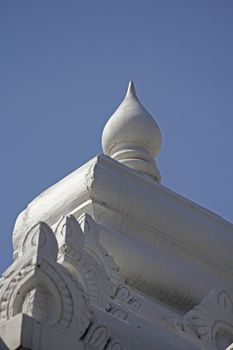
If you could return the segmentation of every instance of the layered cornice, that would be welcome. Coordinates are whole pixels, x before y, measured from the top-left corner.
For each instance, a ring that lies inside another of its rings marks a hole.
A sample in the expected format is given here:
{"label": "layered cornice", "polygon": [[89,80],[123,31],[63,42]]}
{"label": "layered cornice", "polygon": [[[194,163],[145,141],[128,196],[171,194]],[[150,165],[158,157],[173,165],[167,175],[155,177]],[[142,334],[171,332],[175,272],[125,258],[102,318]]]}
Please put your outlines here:
{"label": "layered cornice", "polygon": [[19,217],[15,225],[14,238],[15,248],[17,257],[17,247],[22,238],[22,232],[25,232],[38,221],[43,221],[50,225],[55,225],[60,216],[72,213],[77,218],[84,212],[90,213],[98,223],[101,231],[101,240],[104,245],[114,257],[129,284],[153,297],[157,298],[169,304],[185,310],[199,302],[204,295],[211,289],[220,284],[227,288],[233,288],[232,276],[233,262],[231,255],[231,249],[233,242],[233,226],[218,216],[169,190],[162,185],[139,174],[107,156],[100,155],[77,170],[37,197]]}

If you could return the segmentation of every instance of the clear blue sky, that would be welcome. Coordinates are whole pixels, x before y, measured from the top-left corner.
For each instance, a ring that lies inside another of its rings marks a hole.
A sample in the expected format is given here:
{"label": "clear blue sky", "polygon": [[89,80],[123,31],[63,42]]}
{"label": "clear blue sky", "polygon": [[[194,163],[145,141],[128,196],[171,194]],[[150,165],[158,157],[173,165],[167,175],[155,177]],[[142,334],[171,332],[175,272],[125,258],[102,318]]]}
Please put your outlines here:
{"label": "clear blue sky", "polygon": [[89,1],[69,0],[11,1],[3,0],[0,4],[0,144],[1,159],[0,184],[1,188],[0,205],[0,272],[12,261],[11,235],[16,217],[35,196],[96,155],[101,152],[101,134],[103,126],[123,97],[129,80],[135,81],[138,97],[156,119],[162,131],[163,143],[158,162],[163,178],[164,185],[219,214],[233,223],[233,167],[232,163],[233,139],[233,0],[148,0]]}

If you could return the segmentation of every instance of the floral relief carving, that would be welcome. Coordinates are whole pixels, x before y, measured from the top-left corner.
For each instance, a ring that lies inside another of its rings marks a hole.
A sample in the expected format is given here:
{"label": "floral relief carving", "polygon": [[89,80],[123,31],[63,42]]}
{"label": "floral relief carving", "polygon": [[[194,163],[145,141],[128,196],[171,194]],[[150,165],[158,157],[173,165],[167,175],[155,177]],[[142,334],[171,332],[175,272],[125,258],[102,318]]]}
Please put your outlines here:
{"label": "floral relief carving", "polygon": [[201,341],[206,348],[207,349],[225,350],[233,341],[233,300],[231,295],[226,290],[220,289],[214,289],[203,298],[200,304],[188,312],[182,319],[170,320],[169,323],[173,328],[183,332]]}

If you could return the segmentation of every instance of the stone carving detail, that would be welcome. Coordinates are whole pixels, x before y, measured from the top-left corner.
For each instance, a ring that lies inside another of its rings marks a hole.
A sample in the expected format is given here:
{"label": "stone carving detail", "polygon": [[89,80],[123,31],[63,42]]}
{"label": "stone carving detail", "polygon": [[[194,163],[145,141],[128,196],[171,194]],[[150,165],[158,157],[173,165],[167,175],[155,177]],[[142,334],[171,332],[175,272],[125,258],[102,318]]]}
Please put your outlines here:
{"label": "stone carving detail", "polygon": [[[130,305],[138,307],[137,300],[133,298],[130,289],[124,285],[124,281],[120,274],[119,269],[112,258],[100,243],[100,233],[97,225],[89,215],[83,214],[77,222],[74,216],[70,215],[61,218],[57,224],[54,230],[58,243],[59,248],[58,261],[71,273],[73,277],[81,282],[92,304],[111,313],[116,317],[122,320],[126,320],[128,313],[120,307],[112,305],[113,300],[118,298],[123,300]],[[104,325],[96,325],[94,322],[87,330],[83,338],[84,343],[94,348],[98,349],[121,350],[125,349],[120,341],[112,339],[109,328]]]}
{"label": "stone carving detail", "polygon": [[106,348],[106,344],[107,344],[110,338],[110,333],[109,328],[103,325],[91,325],[88,331],[83,339],[84,343],[85,343],[92,346],[97,349],[99,349],[101,350]]}
{"label": "stone carving detail", "polygon": [[127,348],[122,343],[119,339],[117,339],[111,334],[110,330],[107,326],[103,325],[100,325],[92,324],[83,338],[84,343],[89,345],[92,348],[100,350],[127,350]]}
{"label": "stone carving detail", "polygon": [[100,234],[98,226],[92,218],[92,217],[85,213],[85,214],[81,215],[78,220],[81,226],[83,232],[85,236],[85,246],[89,253],[101,264],[105,267],[105,270],[111,282],[114,289],[114,295],[118,287],[124,283],[122,276],[120,275],[119,268],[116,264],[113,258],[109,255],[107,250],[100,244]]}
{"label": "stone carving detail", "polygon": [[204,297],[200,304],[191,310],[180,320],[170,320],[169,323],[175,329],[184,332],[201,341],[206,349],[225,350],[233,341],[233,300],[231,295],[226,291],[222,289],[214,289]]}
{"label": "stone carving detail", "polygon": [[58,247],[56,239],[53,232],[49,226],[44,223],[39,223],[28,231],[21,246],[19,253],[19,257],[3,275],[1,280],[0,297],[0,317],[1,321],[7,320],[19,313],[26,313],[39,321],[45,323],[49,326],[54,326],[65,329],[78,338],[85,332],[89,325],[91,316],[87,300],[81,287],[78,282],[74,279],[66,269],[56,262],[58,251]]}
{"label": "stone carving detail", "polygon": [[141,303],[135,298],[134,298],[130,289],[130,288],[124,285],[122,285],[118,287],[116,294],[116,299],[118,299],[125,302],[126,303],[136,309],[140,309],[141,305]]}
{"label": "stone carving detail", "polygon": [[126,350],[126,347],[118,340],[111,340],[108,345],[106,349],[107,350]]}
{"label": "stone carving detail", "polygon": [[110,313],[116,317],[122,320],[126,320],[128,317],[128,312],[123,309],[119,307],[113,307],[110,309]]}
{"label": "stone carving detail", "polygon": [[[112,268],[113,260],[111,266],[105,266],[97,254],[95,254],[88,249],[87,235],[83,233],[77,220],[72,215],[64,217],[60,220],[55,229],[55,233],[59,244],[59,262],[69,270],[75,278],[82,282],[84,288],[89,296],[90,302],[100,308],[106,310],[110,309],[112,299],[114,296],[114,286],[106,270]],[[96,238],[95,243],[95,249],[100,252],[106,254],[104,250],[100,245],[99,241]],[[88,222],[96,226],[96,224],[86,215]],[[96,233],[98,227],[95,227],[91,230]]]}
{"label": "stone carving detail", "polygon": [[[92,218],[92,217],[85,213],[78,220],[84,234],[85,240],[84,246],[88,253],[94,258],[96,263],[100,266],[104,266],[105,275],[105,279],[107,278],[111,283],[113,289],[113,293],[111,293],[111,298],[112,298],[120,303],[122,301],[126,303],[136,309],[139,309],[141,306],[140,302],[134,298],[130,289],[130,288],[125,285],[125,282],[120,273],[119,269],[114,260],[108,253],[106,249],[100,244],[100,234],[98,226]],[[101,285],[107,290],[106,288],[106,283]]]}
{"label": "stone carving detail", "polygon": [[52,327],[59,329],[76,341],[83,341],[87,349],[124,350],[127,348],[111,332],[109,326],[96,323],[94,315],[92,320],[89,302],[94,306],[93,311],[97,308],[108,312],[122,321],[126,320],[128,316],[127,308],[131,306],[137,308],[141,305],[133,296],[132,292],[126,286],[117,266],[107,251],[100,243],[100,234],[98,226],[90,216],[86,214],[79,219],[80,223],[71,215],[60,218],[53,231],[47,224],[41,222],[34,226],[24,235],[18,250],[18,258],[5,272],[0,280],[0,318],[4,323],[20,313],[26,314],[45,326]]}

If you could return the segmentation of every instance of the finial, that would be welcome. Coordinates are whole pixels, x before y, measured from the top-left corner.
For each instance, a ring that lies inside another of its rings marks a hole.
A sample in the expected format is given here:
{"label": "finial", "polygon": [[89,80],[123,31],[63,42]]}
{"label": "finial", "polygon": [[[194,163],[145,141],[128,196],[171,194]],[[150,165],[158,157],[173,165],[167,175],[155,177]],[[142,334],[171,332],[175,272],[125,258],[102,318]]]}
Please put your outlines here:
{"label": "finial", "polygon": [[150,176],[160,182],[161,177],[156,165],[154,158],[159,152],[161,144],[161,135],[159,127],[153,118],[139,101],[136,94],[133,82],[130,80],[126,95],[121,104],[108,121],[103,131],[102,138],[102,145],[104,153],[116,160],[144,175]]}
{"label": "finial", "polygon": [[136,93],[135,88],[133,81],[129,81],[127,92],[125,98],[128,97],[132,97],[138,100]]}

